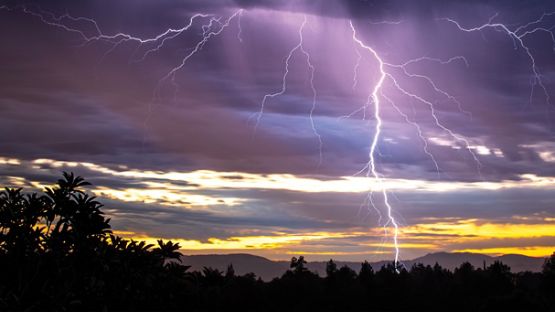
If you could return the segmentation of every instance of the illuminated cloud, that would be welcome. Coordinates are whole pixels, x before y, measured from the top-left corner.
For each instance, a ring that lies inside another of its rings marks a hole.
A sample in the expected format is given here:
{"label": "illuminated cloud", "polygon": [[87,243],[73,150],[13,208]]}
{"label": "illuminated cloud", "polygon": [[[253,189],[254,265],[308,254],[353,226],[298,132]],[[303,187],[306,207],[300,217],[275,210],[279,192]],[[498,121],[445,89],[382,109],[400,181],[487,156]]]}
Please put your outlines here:
{"label": "illuminated cloud", "polygon": [[[496,190],[510,188],[525,188],[546,187],[555,186],[555,177],[541,177],[534,174],[520,174],[521,180],[515,181],[469,182],[441,182],[421,180],[397,179],[383,179],[383,184],[366,177],[347,176],[336,179],[322,179],[302,177],[291,174],[256,174],[241,172],[219,172],[208,170],[200,170],[189,172],[172,172],[129,170],[116,170],[91,163],[67,162],[48,159],[39,159],[32,162],[37,169],[43,166],[55,168],[71,168],[82,167],[103,174],[132,179],[151,179],[159,181],[184,182],[192,186],[182,188],[183,190],[192,189],[253,189],[286,190],[302,192],[318,192],[357,193],[380,190],[384,184],[386,188],[395,191],[418,192],[452,192],[468,190]],[[145,188],[158,188],[162,192],[161,188],[172,189],[171,184],[150,183],[145,183]],[[168,198],[173,196],[167,194]]]}
{"label": "illuminated cloud", "polygon": [[19,165],[21,164],[20,160],[13,158],[0,157],[0,165]]}
{"label": "illuminated cloud", "polygon": [[[379,189],[372,179],[360,177],[344,177],[322,179],[284,174],[257,174],[241,172],[220,172],[209,170],[200,170],[188,172],[139,170],[119,165],[108,167],[92,163],[68,162],[49,159],[26,160],[12,159],[11,162],[28,171],[47,173],[53,178],[46,181],[31,181],[23,177],[7,176],[4,182],[17,187],[30,186],[38,190],[50,185],[59,170],[87,171],[99,184],[92,185],[91,190],[104,200],[109,199],[107,210],[116,223],[124,226],[125,230],[116,228],[116,233],[128,238],[147,240],[152,243],[159,237],[179,242],[185,253],[219,252],[255,252],[278,259],[291,254],[304,254],[316,259],[328,256],[346,259],[370,257],[379,259],[390,254],[394,246],[386,237],[392,229],[378,226],[362,226],[365,222],[338,224],[342,218],[349,221],[349,216],[326,216],[321,210],[309,211],[310,206],[317,210],[324,202],[318,196],[338,196],[334,194],[351,197],[355,194],[363,195],[372,188]],[[545,241],[555,232],[555,215],[545,211],[528,215],[516,214],[504,219],[456,217],[435,217],[421,216],[403,224],[400,230],[401,247],[408,256],[434,251],[479,251],[491,254],[514,252],[535,256],[546,256],[555,246]],[[428,199],[430,194],[445,194],[441,196],[455,196],[478,192],[489,194],[535,189],[541,192],[549,192],[555,185],[555,178],[523,174],[521,180],[481,182],[432,181],[399,179],[383,179],[400,196],[423,196]],[[182,226],[163,225],[169,220],[185,222],[194,228],[212,222],[219,223],[208,226],[226,230],[207,233],[196,239],[181,231]],[[269,221],[277,215],[271,210],[263,209],[264,205],[276,206],[271,194],[275,194],[277,202],[284,199],[292,206],[285,222]],[[317,219],[324,231],[290,230],[292,218],[301,224],[309,224]],[[235,228],[233,219],[260,218],[244,230]],[[302,218],[293,208],[301,204],[308,214]],[[117,207],[124,202],[131,204],[130,208]],[[0,168],[11,168],[9,164],[0,164]],[[116,184],[102,182],[114,180],[120,181]],[[361,201],[351,200],[357,208]],[[290,196],[277,195],[284,192]],[[338,200],[337,205],[346,205]],[[195,212],[208,215],[194,215]]]}

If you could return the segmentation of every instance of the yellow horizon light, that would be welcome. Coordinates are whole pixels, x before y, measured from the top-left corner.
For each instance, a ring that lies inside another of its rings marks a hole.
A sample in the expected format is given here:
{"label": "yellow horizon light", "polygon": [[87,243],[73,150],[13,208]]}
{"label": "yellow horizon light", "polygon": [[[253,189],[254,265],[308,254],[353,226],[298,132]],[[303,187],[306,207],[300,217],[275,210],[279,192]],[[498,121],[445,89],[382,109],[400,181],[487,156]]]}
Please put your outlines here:
{"label": "yellow horizon light", "polygon": [[139,234],[129,231],[114,231],[114,234],[119,235],[126,239],[140,240],[150,244],[157,244],[157,240],[162,239],[165,241],[171,241],[180,245],[180,250],[212,250],[217,249],[221,250],[260,249],[278,249],[300,243],[304,241],[314,241],[332,238],[342,238],[353,237],[360,233],[342,233],[320,232],[301,234],[293,234],[275,233],[275,236],[246,236],[230,237],[225,239],[215,238],[208,238],[205,243],[199,240],[178,238],[157,238],[151,237],[145,234]]}
{"label": "yellow horizon light", "polygon": [[548,257],[555,253],[555,246],[529,246],[525,247],[503,247],[481,248],[476,248],[456,249],[451,252],[461,252],[480,253],[495,256],[505,255],[512,254],[516,254],[528,256],[533,257]]}

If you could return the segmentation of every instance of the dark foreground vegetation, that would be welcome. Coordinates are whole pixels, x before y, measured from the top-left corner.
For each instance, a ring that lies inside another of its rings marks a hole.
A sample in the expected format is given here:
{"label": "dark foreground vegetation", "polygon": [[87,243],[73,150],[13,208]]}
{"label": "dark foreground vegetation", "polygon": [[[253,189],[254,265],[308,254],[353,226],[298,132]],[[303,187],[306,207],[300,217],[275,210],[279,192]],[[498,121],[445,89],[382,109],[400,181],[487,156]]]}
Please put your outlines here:
{"label": "dark foreground vegetation", "polygon": [[409,269],[399,268],[398,274],[392,264],[375,270],[367,263],[362,264],[359,273],[347,267],[338,268],[330,259],[325,279],[307,270],[303,257],[292,258],[290,270],[270,282],[264,282],[252,274],[237,276],[231,265],[225,273],[207,267],[201,272],[187,272],[188,266],[180,263],[177,243],[159,241],[157,247],[142,242],[123,239],[111,234],[109,222],[100,211],[101,204],[81,190],[87,183],[72,174],[64,174],[64,179],[58,181],[57,186],[40,195],[36,194],[24,195],[20,189],[7,189],[0,194],[0,310],[165,310],[188,311],[555,311],[555,254],[545,261],[542,273],[511,273],[510,268],[498,261],[486,268],[475,268],[466,262],[452,272],[437,266],[416,265]]}

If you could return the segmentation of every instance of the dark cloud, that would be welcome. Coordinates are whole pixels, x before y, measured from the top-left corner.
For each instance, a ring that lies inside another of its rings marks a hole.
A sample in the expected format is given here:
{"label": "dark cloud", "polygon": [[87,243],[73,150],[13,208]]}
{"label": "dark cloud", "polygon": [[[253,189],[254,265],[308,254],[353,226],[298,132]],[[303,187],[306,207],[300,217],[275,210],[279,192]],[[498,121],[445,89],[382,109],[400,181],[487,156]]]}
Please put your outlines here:
{"label": "dark cloud", "polygon": [[[153,93],[160,78],[191,48],[199,29],[168,42],[167,47],[140,63],[128,62],[137,56],[137,44],[125,43],[112,50],[106,43],[98,42],[78,48],[79,36],[49,25],[15,7],[13,11],[3,11],[3,37],[9,44],[2,50],[3,70],[12,74],[2,76],[3,105],[7,108],[2,136],[7,154],[24,158],[42,156],[57,158],[131,164],[136,167],[181,168],[207,168],[244,171],[314,173],[318,149],[307,115],[310,110],[310,90],[307,84],[306,64],[299,54],[292,59],[286,94],[267,103],[261,126],[253,136],[253,121],[265,92],[279,91],[284,58],[295,43],[296,16],[286,17],[293,24],[279,30],[279,21],[260,18],[255,11],[245,13],[242,30],[243,44],[237,40],[237,25],[209,44],[176,77],[180,87],[175,98],[171,83],[163,86],[160,100],[153,100]],[[122,3],[94,2],[80,4],[64,1],[54,1],[41,9],[98,18],[98,24],[107,33],[126,31],[138,36],[147,36],[163,30],[166,22],[182,26],[190,13],[205,10],[222,14],[234,7],[310,11],[315,14],[347,17],[357,13],[357,25],[367,41],[396,64],[421,55],[442,58],[463,54],[468,60],[470,68],[457,64],[442,66],[415,66],[410,69],[436,79],[440,87],[456,95],[464,107],[475,115],[472,120],[457,111],[456,106],[434,93],[427,84],[400,76],[408,90],[416,90],[438,104],[438,117],[456,132],[500,149],[509,161],[483,158],[489,179],[518,178],[519,174],[530,172],[545,174],[542,158],[524,146],[553,139],[545,116],[546,107],[537,86],[532,109],[526,109],[530,90],[530,67],[523,51],[513,51],[511,39],[495,31],[484,31],[482,35],[457,32],[453,25],[430,17],[420,19],[420,12],[433,6],[435,14],[443,14],[460,7],[456,2],[427,2],[417,5],[409,1],[380,2],[364,1],[294,3],[242,1],[237,3],[216,1],[179,3],[174,1],[155,3],[145,1],[133,6]],[[355,56],[345,23],[340,21],[321,21],[318,27],[343,30],[343,36],[324,40],[316,30],[306,35],[317,71],[315,83],[319,91],[318,106],[314,113],[316,125],[324,140],[324,162],[318,171],[331,175],[352,173],[364,166],[367,141],[372,124],[338,119],[361,107],[368,91],[362,84],[354,91],[350,88]],[[413,128],[404,124],[396,112],[386,107],[385,117],[399,121],[386,129],[388,136],[405,135],[412,139],[393,145],[383,141],[380,147],[390,155],[381,160],[394,177],[411,171],[417,176],[433,179],[435,168],[422,151]],[[446,179],[473,180],[472,161],[464,152],[433,146]],[[396,101],[409,104],[406,111],[413,120],[421,122],[428,135],[446,135],[433,124],[426,106],[392,94]],[[390,11],[404,12],[402,24],[365,27],[368,21]],[[510,12],[517,3],[476,1],[462,7],[488,13],[484,6]],[[544,53],[547,49],[537,49],[542,72],[552,71],[553,65]],[[360,81],[376,80],[371,71],[361,70]],[[460,17],[465,23],[480,22],[475,15]],[[127,8],[129,19],[116,19],[115,14]],[[364,69],[376,65],[365,57]],[[542,37],[532,37],[531,41],[546,42]],[[38,5],[28,4],[30,10],[39,10]],[[347,54],[336,66],[337,56]],[[528,11],[541,8],[532,4]],[[43,114],[28,114],[39,109]],[[418,165],[422,170],[407,170]],[[161,18],[174,13],[173,19]],[[314,53],[315,49],[331,52]]]}

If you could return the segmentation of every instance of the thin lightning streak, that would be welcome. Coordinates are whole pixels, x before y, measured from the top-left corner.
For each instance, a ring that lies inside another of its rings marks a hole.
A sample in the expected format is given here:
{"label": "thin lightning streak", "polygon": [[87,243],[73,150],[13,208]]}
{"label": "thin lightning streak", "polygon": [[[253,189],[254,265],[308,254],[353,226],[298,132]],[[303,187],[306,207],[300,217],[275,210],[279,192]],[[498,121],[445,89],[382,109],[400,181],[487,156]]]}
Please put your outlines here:
{"label": "thin lightning streak", "polygon": [[42,10],[40,10],[42,14],[43,13],[51,16],[52,19],[55,20],[60,23],[63,23],[63,20],[66,19],[70,20],[74,22],[85,22],[93,24],[94,29],[95,28],[97,35],[101,35],[102,33],[97,23],[93,20],[89,18],[81,17],[74,17],[70,15],[66,12],[66,14],[59,16],[57,16],[50,12]]}
{"label": "thin lightning streak", "polygon": [[532,99],[535,85],[539,85],[543,91],[547,103],[551,104],[549,92],[543,82],[542,77],[536,64],[536,61],[530,49],[525,43],[523,39],[527,36],[536,32],[541,31],[547,32],[549,33],[554,44],[554,52],[555,50],[555,37],[552,28],[548,29],[543,27],[536,27],[530,30],[526,30],[531,26],[534,26],[544,21],[544,18],[555,14],[555,12],[551,13],[544,13],[541,17],[536,20],[519,27],[514,30],[510,30],[508,26],[502,23],[493,22],[493,19],[498,15],[494,15],[487,23],[476,27],[468,28],[463,27],[460,23],[450,18],[444,18],[442,19],[454,24],[458,29],[464,32],[480,32],[486,29],[491,29],[501,31],[507,34],[512,39],[514,44],[520,46],[525,52],[531,63],[531,69],[533,76],[533,81],[531,87],[530,103]]}
{"label": "thin lightning streak", "polygon": [[265,94],[261,102],[259,113],[258,113],[254,129],[257,129],[265,110],[266,103],[268,99],[277,97],[284,94],[287,89],[287,78],[289,71],[290,61],[295,51],[298,50],[301,43],[298,43],[288,54],[285,61],[285,69],[284,73],[282,77],[282,88],[278,91],[273,93]]}
{"label": "thin lightning streak", "polygon": [[169,79],[175,84],[175,77],[176,73],[184,67],[189,59],[199,52],[204,46],[211,38],[219,35],[229,26],[231,21],[240,14],[243,10],[242,9],[237,11],[228,18],[226,20],[219,28],[218,30],[214,31],[210,30],[214,22],[219,20],[211,19],[210,24],[205,27],[203,26],[204,30],[203,34],[203,38],[196,44],[193,50],[184,57],[181,61],[179,65],[173,68],[160,80],[161,82],[166,81]]}
{"label": "thin lightning streak", "polygon": [[[46,15],[54,16],[55,15],[49,12],[44,12],[38,13],[30,10],[26,7],[22,7],[21,10],[25,13],[35,17],[41,20],[44,24],[58,28],[62,29],[69,32],[78,34],[86,43],[93,38],[99,38],[98,40],[104,40],[108,41],[108,38],[100,38],[102,36],[99,34],[96,36],[89,37],[82,31],[78,29],[66,26],[66,25],[58,21],[62,18],[57,18],[53,17],[54,22],[47,19],[43,14],[48,14]],[[94,25],[97,30],[99,30],[98,25],[92,20],[84,18],[79,18],[77,19],[91,21]],[[13,10],[7,7],[4,7],[6,9]]]}
{"label": "thin lightning streak", "polygon": [[402,111],[392,100],[381,92],[380,91],[380,95],[404,118],[404,120],[408,123],[412,125],[416,128],[418,135],[421,140],[423,144],[423,150],[431,160],[435,166],[438,178],[440,178],[440,168],[436,159],[434,155],[429,151],[428,147],[428,143],[419,124],[411,120],[410,119],[407,114]]}
{"label": "thin lightning streak", "polygon": [[[313,96],[312,97],[312,103],[310,111],[309,116],[311,127],[314,133],[318,140],[319,146],[319,159],[318,166],[320,166],[322,162],[323,158],[322,150],[323,148],[323,143],[321,135],[318,132],[316,128],[313,116],[316,109],[316,102],[317,92],[314,83],[315,68],[311,61],[310,54],[305,50],[303,45],[301,43],[300,50],[305,56],[307,61],[307,64],[310,70],[310,85]],[[302,39],[302,31],[300,29],[299,34]],[[306,23],[306,16],[305,21]]]}
{"label": "thin lightning streak", "polygon": [[367,206],[368,202],[370,205],[377,214],[378,215],[378,219],[377,223],[380,225],[382,224],[381,222],[383,218],[383,216],[381,212],[377,207],[374,202],[373,197],[373,192],[372,190],[366,195],[365,199],[361,205],[360,205],[358,215],[361,212],[363,207],[367,207],[368,209],[368,204]]}
{"label": "thin lightning streak", "polygon": [[412,78],[417,78],[425,80],[432,88],[436,92],[442,95],[457,105],[459,111],[467,115],[472,119],[472,113],[463,109],[462,104],[458,99],[439,87],[437,85],[430,77],[424,75],[412,73],[408,71],[407,67],[408,65],[424,61],[436,62],[442,65],[446,65],[458,60],[463,62],[468,69],[469,64],[466,58],[462,56],[456,56],[447,60],[443,60],[436,58],[426,57],[422,57],[410,60],[404,63],[399,65],[388,63],[385,64],[388,66],[401,69],[406,76]]}
{"label": "thin lightning streak", "polygon": [[367,175],[369,178],[371,174],[378,185],[382,184],[381,191],[383,198],[384,204],[387,208],[388,223],[390,223],[394,228],[394,232],[393,239],[395,251],[395,256],[394,261],[395,269],[398,273],[399,253],[400,253],[398,241],[399,227],[393,215],[391,206],[389,202],[388,193],[381,177],[376,168],[375,154],[377,145],[382,131],[382,120],[380,114],[380,101],[379,94],[387,75],[384,69],[385,64],[377,52],[373,49],[362,42],[357,36],[357,32],[353,25],[352,21],[349,21],[352,32],[352,38],[361,48],[370,52],[378,62],[380,75],[372,91],[371,97],[374,105],[375,131],[371,143],[369,155],[369,161]]}
{"label": "thin lightning streak", "polygon": [[355,49],[356,55],[357,53],[357,59],[354,68],[353,78],[353,82],[352,89],[354,90],[356,87],[358,83],[358,72],[360,65],[361,59],[362,61],[362,56],[358,50],[359,49]]}
{"label": "thin lightning streak", "polygon": [[[174,99],[176,99],[179,86],[175,80],[176,74],[179,71],[187,64],[188,60],[198,53],[210,39],[219,35],[229,26],[232,20],[243,12],[241,8],[225,20],[224,24],[220,23],[220,18],[211,18],[209,24],[202,26],[203,32],[202,38],[194,47],[191,52],[184,56],[179,64],[171,69],[167,74],[160,79],[157,86],[154,91],[153,95],[153,99],[148,105],[148,111],[144,123],[144,127],[146,128],[152,112],[152,108],[153,104],[156,100],[164,82],[170,81],[174,88]],[[216,30],[212,30],[212,28],[215,23],[219,23],[220,27]],[[142,139],[144,144],[146,137]]]}
{"label": "thin lightning streak", "polygon": [[[347,115],[340,116],[339,119],[348,119],[352,117],[362,111],[364,115],[365,116],[365,111],[367,107],[366,106],[366,102],[365,105],[362,106],[352,112]],[[362,120],[365,120],[365,117],[364,118],[363,116]]]}
{"label": "thin lightning streak", "polygon": [[238,30],[237,34],[237,38],[241,43],[243,42],[242,33],[243,32],[242,25],[242,20],[243,12],[241,11],[238,17],[237,24]]}
{"label": "thin lightning streak", "polygon": [[398,91],[407,96],[415,99],[425,104],[429,107],[431,115],[434,121],[436,126],[448,133],[451,137],[460,142],[463,142],[467,150],[472,157],[476,164],[477,170],[480,176],[482,176],[481,171],[482,165],[476,154],[474,152],[470,143],[467,138],[464,137],[455,133],[450,129],[448,128],[440,121],[433,103],[425,99],[418,95],[411,93],[400,86],[397,80],[390,74],[386,74],[390,79],[393,83]]}
{"label": "thin lightning streak", "polygon": [[268,99],[274,98],[283,95],[287,90],[287,78],[289,74],[289,70],[290,62],[296,52],[300,51],[306,58],[307,65],[310,71],[310,78],[309,80],[312,93],[312,99],[311,108],[309,114],[310,123],[312,130],[318,141],[319,145],[319,159],[318,166],[321,165],[323,157],[323,140],[316,127],[313,116],[316,108],[316,102],[317,92],[314,83],[315,68],[311,61],[311,57],[307,50],[304,47],[303,31],[307,23],[306,14],[303,18],[303,22],[299,28],[298,33],[299,41],[289,52],[285,60],[285,69],[282,78],[282,86],[280,90],[276,92],[267,94],[262,98],[259,114],[258,112],[254,130],[256,131],[263,115]]}
{"label": "thin lightning streak", "polygon": [[[74,17],[68,14],[57,16],[51,12],[40,10],[36,12],[24,6],[20,6],[22,12],[26,13],[39,19],[45,24],[54,27],[62,29],[68,32],[77,34],[82,38],[83,42],[81,46],[85,46],[94,42],[105,42],[110,44],[111,46],[103,55],[101,59],[103,59],[117,48],[124,43],[133,42],[137,44],[137,48],[149,44],[157,44],[156,47],[148,49],[137,62],[143,61],[149,54],[159,51],[167,41],[175,38],[192,27],[196,19],[203,18],[212,17],[212,14],[197,13],[190,17],[189,22],[184,26],[180,28],[170,28],[159,34],[153,37],[147,38],[142,38],[121,32],[113,34],[104,34],[98,24],[94,19],[83,17]],[[76,22],[84,22],[88,23],[94,27],[95,31],[95,35],[87,35],[83,30],[64,24],[64,20]],[[14,10],[6,6],[2,6],[0,9]]]}
{"label": "thin lightning streak", "polygon": [[[142,38],[121,32],[113,34],[104,34],[98,24],[94,19],[82,17],[74,17],[66,13],[58,17],[53,13],[42,10],[36,12],[24,6],[18,6],[12,9],[6,6],[1,6],[0,9],[5,9],[11,11],[18,7],[23,12],[39,19],[45,24],[54,27],[62,29],[68,32],[78,34],[83,40],[83,46],[96,42],[106,42],[111,44],[111,48],[104,53],[101,59],[103,59],[122,44],[129,42],[137,43],[138,45],[133,54],[142,46],[148,44],[156,44],[156,46],[147,50],[137,62],[144,60],[149,55],[162,49],[167,41],[175,38],[192,27],[196,19],[210,17],[209,23],[202,25],[203,34],[202,38],[186,56],[181,60],[180,64],[171,69],[167,74],[160,79],[153,93],[153,100],[148,104],[146,117],[144,122],[145,128],[152,112],[152,105],[156,100],[163,83],[169,80],[174,87],[174,99],[177,95],[178,85],[175,80],[175,76],[178,71],[184,67],[188,60],[201,50],[208,41],[213,37],[217,36],[227,28],[232,20],[243,12],[243,9],[238,10],[223,23],[219,22],[221,18],[214,18],[212,14],[205,14],[199,13],[191,16],[188,23],[183,27],[175,29],[170,28],[159,34],[153,37],[147,38]],[[96,32],[94,35],[87,35],[83,30],[64,24],[65,19],[75,22],[87,22],[93,26]],[[217,30],[212,30],[215,24],[220,24]]]}
{"label": "thin lightning streak", "polygon": [[464,63],[466,67],[470,67],[468,60],[463,56],[455,56],[450,58],[446,60],[424,56],[424,57],[415,58],[396,66],[406,67],[405,66],[423,61],[427,61],[434,62],[444,65],[446,65],[458,60]]}
{"label": "thin lightning streak", "polygon": [[[553,49],[555,53],[555,35],[553,29],[554,31],[555,26],[554,26],[550,28],[540,27],[533,28],[532,30],[527,30],[523,32],[520,36],[523,37],[536,32],[546,32],[550,35],[553,45]],[[550,13],[544,13],[540,18],[536,20],[519,27],[515,30],[515,33],[518,33],[533,25],[536,25],[542,23],[546,17],[550,17],[554,15],[555,15],[555,11]]]}
{"label": "thin lightning streak", "polygon": [[167,41],[173,39],[181,34],[192,26],[195,18],[202,17],[210,17],[213,15],[207,14],[194,14],[190,19],[188,24],[184,27],[180,29],[169,29],[164,33],[156,37],[159,38],[163,38],[155,47],[150,49],[145,52],[141,58],[136,61],[138,62],[144,61],[151,53],[159,52],[163,47]]}
{"label": "thin lightning streak", "polygon": [[370,21],[371,26],[372,25],[398,25],[402,23],[402,21],[400,20],[398,21],[376,21],[378,22]]}

